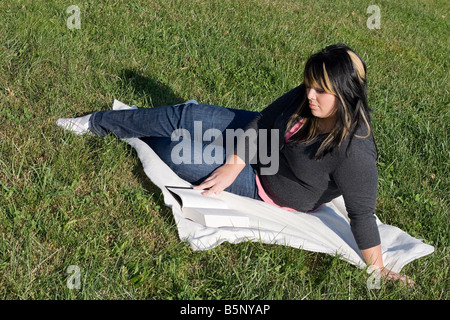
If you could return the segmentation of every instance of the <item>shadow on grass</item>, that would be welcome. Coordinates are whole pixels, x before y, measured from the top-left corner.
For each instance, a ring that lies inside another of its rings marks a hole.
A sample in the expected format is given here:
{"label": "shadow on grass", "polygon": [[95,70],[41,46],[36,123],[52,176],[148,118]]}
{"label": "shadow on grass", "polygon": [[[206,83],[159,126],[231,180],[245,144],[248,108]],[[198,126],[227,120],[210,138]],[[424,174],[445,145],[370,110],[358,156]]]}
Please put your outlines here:
{"label": "shadow on grass", "polygon": [[150,96],[153,106],[172,105],[184,102],[182,97],[175,94],[170,87],[162,83],[147,76],[142,72],[138,70],[128,69],[123,69],[119,75],[120,79],[122,79],[122,90],[126,91],[131,90],[140,97],[146,99]]}

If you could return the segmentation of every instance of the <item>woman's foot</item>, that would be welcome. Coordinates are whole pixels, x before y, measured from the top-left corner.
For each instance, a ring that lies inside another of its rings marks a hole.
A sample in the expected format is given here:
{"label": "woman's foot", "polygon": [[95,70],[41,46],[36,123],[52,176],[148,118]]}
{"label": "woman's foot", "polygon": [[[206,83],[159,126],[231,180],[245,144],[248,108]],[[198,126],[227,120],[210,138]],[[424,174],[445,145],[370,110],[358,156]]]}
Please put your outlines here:
{"label": "woman's foot", "polygon": [[74,118],[61,118],[56,121],[56,125],[66,130],[72,131],[74,133],[78,135],[91,134],[90,130],[91,126],[90,122],[91,114],[85,116]]}

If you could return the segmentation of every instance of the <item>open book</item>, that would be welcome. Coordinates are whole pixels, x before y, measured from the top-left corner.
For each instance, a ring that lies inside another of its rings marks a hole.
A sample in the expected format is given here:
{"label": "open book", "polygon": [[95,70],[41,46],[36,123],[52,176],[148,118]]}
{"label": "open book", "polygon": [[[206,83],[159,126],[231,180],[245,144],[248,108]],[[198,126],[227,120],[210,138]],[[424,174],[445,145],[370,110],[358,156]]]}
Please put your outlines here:
{"label": "open book", "polygon": [[184,217],[193,221],[209,227],[249,227],[249,217],[248,217],[236,210],[228,209],[227,203],[214,196],[205,196],[201,194],[204,190],[197,190],[187,187],[176,187],[166,186],[166,187],[180,204]]}

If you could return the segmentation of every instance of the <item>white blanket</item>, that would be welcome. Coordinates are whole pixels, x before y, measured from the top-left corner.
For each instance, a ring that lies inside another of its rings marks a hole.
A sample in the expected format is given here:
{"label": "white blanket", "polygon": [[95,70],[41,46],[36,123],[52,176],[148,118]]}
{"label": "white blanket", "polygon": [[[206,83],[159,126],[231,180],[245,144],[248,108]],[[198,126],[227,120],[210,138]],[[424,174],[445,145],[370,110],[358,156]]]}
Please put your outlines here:
{"label": "white blanket", "polygon": [[[173,172],[146,143],[137,138],[123,139],[135,149],[142,164],[144,171],[148,177],[156,186],[160,188],[167,206],[171,207],[178,230],[179,236],[182,241],[187,241],[194,250],[206,250],[211,249],[225,241],[236,243],[243,241],[259,241],[270,244],[284,245],[310,251],[325,253],[336,256],[361,268],[366,266],[361,253],[357,246],[350,227],[342,196],[320,207],[315,213],[305,213],[288,211],[260,201],[224,192],[217,196],[221,199],[226,201],[230,209],[236,209],[246,214],[250,219],[250,228],[223,227],[219,228],[207,227],[184,218],[179,203],[164,186],[190,186],[190,184]],[[385,266],[395,272],[399,272],[407,263],[432,253],[435,249],[421,240],[412,237],[397,227],[384,224],[377,218],[377,222],[381,238],[382,253]],[[130,107],[116,100],[114,100],[113,110],[126,109]]]}

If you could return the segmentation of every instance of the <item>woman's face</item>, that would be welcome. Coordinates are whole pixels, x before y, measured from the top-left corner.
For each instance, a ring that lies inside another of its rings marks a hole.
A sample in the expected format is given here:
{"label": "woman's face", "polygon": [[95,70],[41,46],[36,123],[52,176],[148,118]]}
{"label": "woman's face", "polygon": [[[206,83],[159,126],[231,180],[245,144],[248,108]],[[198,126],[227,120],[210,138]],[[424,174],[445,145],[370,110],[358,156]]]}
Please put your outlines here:
{"label": "woman's face", "polygon": [[337,97],[334,95],[326,92],[320,88],[309,88],[309,86],[306,90],[310,108],[313,115],[318,118],[324,118],[322,119],[328,118],[334,116],[337,108]]}

